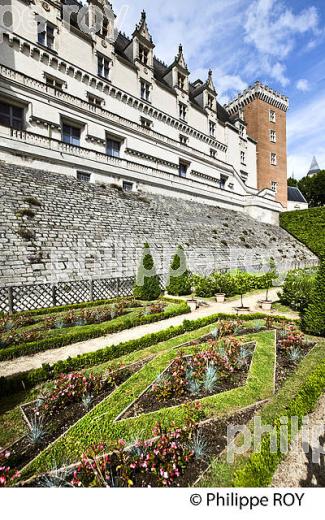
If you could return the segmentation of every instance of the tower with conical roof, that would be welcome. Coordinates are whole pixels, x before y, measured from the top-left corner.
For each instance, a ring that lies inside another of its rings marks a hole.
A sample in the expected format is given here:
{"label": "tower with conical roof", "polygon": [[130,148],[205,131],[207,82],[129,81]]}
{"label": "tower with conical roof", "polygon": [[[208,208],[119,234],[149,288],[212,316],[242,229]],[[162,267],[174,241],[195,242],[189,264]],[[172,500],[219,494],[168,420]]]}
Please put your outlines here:
{"label": "tower with conical roof", "polygon": [[309,170],[307,174],[307,176],[312,176],[320,172],[321,171],[317,161],[316,157],[314,156]]}

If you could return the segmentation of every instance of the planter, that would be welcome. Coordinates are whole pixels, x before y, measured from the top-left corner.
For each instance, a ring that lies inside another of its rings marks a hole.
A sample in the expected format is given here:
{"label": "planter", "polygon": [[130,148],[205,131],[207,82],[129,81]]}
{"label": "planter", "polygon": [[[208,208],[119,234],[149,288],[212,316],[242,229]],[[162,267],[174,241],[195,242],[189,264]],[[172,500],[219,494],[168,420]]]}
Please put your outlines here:
{"label": "planter", "polygon": [[268,311],[272,310],[272,301],[263,301],[261,302],[262,310]]}
{"label": "planter", "polygon": [[192,313],[194,311],[197,310],[198,306],[198,301],[196,300],[187,300],[187,302],[191,310]]}
{"label": "planter", "polygon": [[225,296],[227,296],[223,293],[218,293],[216,294],[215,295],[215,299],[217,303],[224,303],[225,301]]}

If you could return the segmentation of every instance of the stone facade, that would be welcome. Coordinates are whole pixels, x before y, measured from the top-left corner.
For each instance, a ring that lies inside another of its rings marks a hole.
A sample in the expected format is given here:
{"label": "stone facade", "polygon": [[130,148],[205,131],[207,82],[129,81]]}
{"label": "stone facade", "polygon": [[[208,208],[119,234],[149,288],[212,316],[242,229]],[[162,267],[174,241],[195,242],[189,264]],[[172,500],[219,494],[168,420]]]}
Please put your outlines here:
{"label": "stone facade", "polygon": [[[265,222],[276,223],[283,208],[268,182],[264,186],[264,170],[257,172],[257,142],[247,130],[247,124],[232,117],[232,112],[219,104],[211,72],[202,80],[191,81],[185,57],[186,51],[180,46],[173,62],[168,66],[154,56],[154,43],[143,12],[131,38],[117,32],[115,17],[108,1],[88,0],[90,23],[94,18],[96,9],[103,13],[101,26],[94,32],[82,30],[76,21],[69,25],[65,18],[65,8],[84,9],[76,0],[48,1],[11,0],[8,6],[12,22],[1,34],[0,75],[0,159],[9,163],[41,169],[75,177],[79,175],[88,176],[91,182],[113,183],[134,191],[139,190],[241,211]],[[285,150],[285,135],[280,135],[281,149]]]}
{"label": "stone facade", "polygon": [[317,264],[317,259],[310,251],[279,227],[261,223],[242,213],[198,203],[151,194],[123,192],[118,186],[110,187],[104,184],[91,184],[51,172],[0,163],[1,184],[0,189],[1,212],[0,237],[0,286],[126,276],[135,274],[142,252],[143,243],[150,242],[158,273],[166,273],[172,256],[178,244],[184,247],[190,269],[194,272],[208,273],[214,270],[238,268],[260,271],[267,269],[270,256],[274,258],[280,270]]}

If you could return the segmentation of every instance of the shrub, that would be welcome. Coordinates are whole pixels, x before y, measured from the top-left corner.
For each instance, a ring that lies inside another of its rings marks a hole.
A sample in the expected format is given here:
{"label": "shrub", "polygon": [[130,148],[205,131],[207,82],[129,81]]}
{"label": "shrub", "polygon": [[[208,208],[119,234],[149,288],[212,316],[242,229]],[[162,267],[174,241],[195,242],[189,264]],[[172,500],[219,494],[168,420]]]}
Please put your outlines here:
{"label": "shrub", "polygon": [[315,281],[315,273],[311,271],[300,269],[291,271],[287,274],[281,293],[279,293],[280,302],[285,305],[289,306],[291,308],[300,312],[307,308],[308,305],[311,301],[311,297]]}
{"label": "shrub", "polygon": [[182,295],[189,295],[191,292],[191,280],[190,273],[187,268],[186,259],[182,246],[179,246],[176,253],[173,258],[171,264],[169,272],[169,282],[167,288],[167,292],[171,295],[181,296]]}
{"label": "shrub", "polygon": [[34,210],[30,208],[22,208],[16,213],[16,217],[18,218],[22,218],[26,216],[26,217],[30,218],[34,218],[36,214]]}
{"label": "shrub", "polygon": [[148,300],[148,301],[157,299],[161,294],[161,289],[160,284],[159,277],[156,273],[154,262],[153,258],[151,254],[149,244],[146,243],[144,247],[143,254],[138,271],[136,283],[133,290],[134,297],[143,300]]}
{"label": "shrub", "polygon": [[28,203],[29,204],[34,206],[41,207],[42,204],[41,203],[37,198],[32,196],[29,196],[24,198],[24,202]]}
{"label": "shrub", "polygon": [[308,333],[321,336],[325,336],[325,259],[323,259],[319,268],[315,281],[314,289],[312,292],[311,300],[302,319],[302,329]]}
{"label": "shrub", "polygon": [[17,232],[18,235],[25,240],[29,241],[35,238],[35,234],[33,231],[22,226],[19,226]]}

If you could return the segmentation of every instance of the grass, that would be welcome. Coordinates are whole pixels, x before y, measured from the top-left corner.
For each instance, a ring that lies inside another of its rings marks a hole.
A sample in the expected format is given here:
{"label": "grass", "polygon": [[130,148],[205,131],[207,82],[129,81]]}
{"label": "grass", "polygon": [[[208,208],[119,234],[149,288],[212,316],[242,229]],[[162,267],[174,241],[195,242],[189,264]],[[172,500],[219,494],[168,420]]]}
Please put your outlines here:
{"label": "grass", "polygon": [[0,435],[0,447],[5,448],[17,440],[21,436],[27,432],[27,427],[20,410],[20,405],[36,398],[38,392],[35,388],[33,391],[17,393],[11,396],[4,397],[0,403],[0,418],[1,422]]}
{"label": "grass", "polygon": [[[319,367],[325,367],[325,341],[320,341],[312,350],[301,362],[296,370],[280,390],[262,409],[260,413],[261,419],[263,424],[273,424],[276,418],[282,415],[285,416],[288,414],[288,409],[295,399],[299,398],[299,394],[303,389],[308,379],[314,375]],[[233,464],[229,464],[226,459],[226,453],[212,461],[209,472],[204,476],[198,484],[198,487],[237,487],[241,483],[237,480],[239,475],[243,475],[246,471],[250,469],[250,464],[252,453],[249,452],[244,455],[237,455]],[[274,466],[270,470],[269,478],[271,478],[277,466],[273,461]],[[240,443],[241,439],[239,435],[237,442]],[[263,464],[268,465],[267,458]],[[251,478],[256,479],[256,474]],[[249,428],[253,428],[252,422]],[[311,407],[308,412],[312,411]],[[276,462],[280,463],[280,459]]]}
{"label": "grass", "polygon": [[[140,395],[171,362],[179,354],[172,344],[170,349],[159,354],[138,372],[132,376],[101,403],[69,429],[66,433],[46,449],[25,468],[24,476],[48,469],[54,459],[58,465],[68,458],[72,461],[78,460],[84,450],[91,444],[102,441],[108,443],[115,439],[122,438],[128,441],[135,437],[142,438],[149,438],[153,427],[158,420],[166,427],[180,427],[184,425],[187,413],[187,407],[183,405],[164,409],[137,417],[116,422],[116,417]],[[275,343],[275,331],[269,331],[243,336],[243,342],[256,341],[256,347],[248,377],[245,385],[223,393],[201,399],[202,411],[205,417],[210,417],[216,415],[223,415],[254,403],[271,395],[274,389]],[[198,349],[205,349],[204,344],[199,347],[190,347],[186,349],[186,353],[193,353]]]}
{"label": "grass", "polygon": [[288,306],[284,305],[279,302],[276,302],[272,304],[272,309],[278,313],[292,313],[297,314],[297,311],[295,311]]}

